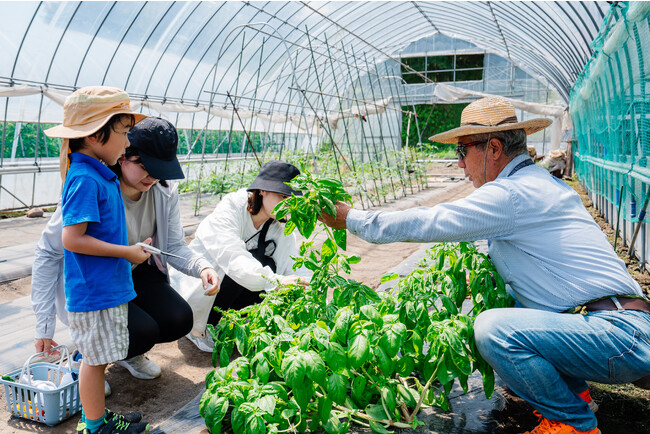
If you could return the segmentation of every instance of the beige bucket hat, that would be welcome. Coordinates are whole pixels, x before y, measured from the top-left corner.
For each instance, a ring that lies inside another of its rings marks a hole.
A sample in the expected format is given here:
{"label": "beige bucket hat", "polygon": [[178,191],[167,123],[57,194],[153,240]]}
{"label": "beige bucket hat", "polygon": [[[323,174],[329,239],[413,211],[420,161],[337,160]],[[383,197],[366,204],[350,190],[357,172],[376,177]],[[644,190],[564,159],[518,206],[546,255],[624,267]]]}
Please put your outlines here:
{"label": "beige bucket hat", "polygon": [[135,124],[148,116],[135,112],[131,109],[129,95],[122,89],[104,86],[87,86],[77,90],[67,97],[64,106],[63,124],[44,130],[45,134],[50,137],[64,138],[60,152],[60,166],[62,179],[64,179],[69,165],[68,159],[69,147],[68,139],[87,137],[95,133],[107,123],[113,115],[128,114],[135,116]]}
{"label": "beige bucket hat", "polygon": [[458,138],[464,136],[516,129],[522,129],[529,135],[548,127],[553,121],[545,118],[537,118],[519,122],[516,115],[515,109],[511,102],[504,98],[498,97],[486,97],[473,102],[464,109],[461,115],[461,120],[460,127],[437,134],[429,138],[429,140],[441,143],[450,144],[458,144]]}

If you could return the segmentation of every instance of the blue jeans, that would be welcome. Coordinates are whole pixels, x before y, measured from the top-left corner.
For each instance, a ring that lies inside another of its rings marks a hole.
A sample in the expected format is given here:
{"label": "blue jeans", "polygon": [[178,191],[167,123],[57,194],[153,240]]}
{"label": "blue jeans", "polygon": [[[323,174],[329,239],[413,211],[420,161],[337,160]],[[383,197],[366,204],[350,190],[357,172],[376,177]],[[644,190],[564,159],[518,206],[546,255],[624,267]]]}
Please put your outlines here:
{"label": "blue jeans", "polygon": [[581,431],[593,430],[597,425],[596,417],[578,394],[587,389],[586,380],[602,383],[627,383],[650,374],[650,314],[638,311],[591,311],[587,315],[559,313],[520,308],[491,309],[476,317],[474,335],[479,352],[512,391],[527,401],[547,419],[566,423]]}

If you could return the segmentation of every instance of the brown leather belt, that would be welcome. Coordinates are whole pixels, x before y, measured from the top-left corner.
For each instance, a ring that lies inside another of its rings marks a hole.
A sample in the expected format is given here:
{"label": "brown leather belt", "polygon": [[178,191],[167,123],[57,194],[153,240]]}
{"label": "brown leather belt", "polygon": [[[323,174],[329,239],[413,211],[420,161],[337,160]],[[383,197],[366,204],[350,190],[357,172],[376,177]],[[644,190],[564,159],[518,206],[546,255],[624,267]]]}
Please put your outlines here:
{"label": "brown leather belt", "polygon": [[[635,310],[650,313],[650,301],[637,298],[626,298],[618,295],[617,299],[623,309],[628,310]],[[617,310],[618,308],[612,298],[607,298],[588,303],[584,305],[588,311],[609,310]]]}

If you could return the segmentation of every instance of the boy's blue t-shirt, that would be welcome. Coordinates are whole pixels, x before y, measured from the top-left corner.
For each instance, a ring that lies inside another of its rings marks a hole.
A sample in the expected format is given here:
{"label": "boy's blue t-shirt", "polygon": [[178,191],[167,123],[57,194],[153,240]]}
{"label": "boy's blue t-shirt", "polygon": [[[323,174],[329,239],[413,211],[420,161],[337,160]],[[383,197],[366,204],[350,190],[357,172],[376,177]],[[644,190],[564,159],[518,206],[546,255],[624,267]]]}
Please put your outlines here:
{"label": "boy's blue t-shirt", "polygon": [[[124,206],[117,177],[111,170],[99,161],[82,153],[71,153],[69,156],[71,164],[65,180],[62,195],[62,218],[64,227],[80,223],[88,222],[86,234],[100,240],[113,244],[128,245]],[[85,255],[64,250],[64,268],[66,308],[69,312],[83,312],[101,310],[121,305],[136,297],[132,280],[130,263],[126,259],[109,257]]]}

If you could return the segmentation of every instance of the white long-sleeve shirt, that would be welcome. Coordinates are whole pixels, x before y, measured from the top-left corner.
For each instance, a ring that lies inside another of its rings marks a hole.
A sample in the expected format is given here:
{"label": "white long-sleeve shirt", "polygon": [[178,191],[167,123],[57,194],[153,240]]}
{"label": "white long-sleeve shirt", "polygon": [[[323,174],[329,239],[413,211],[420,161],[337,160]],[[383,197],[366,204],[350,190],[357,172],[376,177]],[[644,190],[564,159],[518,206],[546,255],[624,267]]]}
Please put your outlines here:
{"label": "white long-sleeve shirt", "polygon": [[[195,252],[208,259],[217,271],[221,281],[226,274],[237,283],[251,291],[268,291],[276,288],[278,279],[291,274],[307,277],[312,273],[305,269],[293,270],[294,261],[291,257],[299,254],[294,234],[284,235],[284,224],[274,221],[270,226],[266,235],[266,240],[273,240],[276,244],[274,252],[272,244],[267,247],[267,253],[276,263],[276,273],[253,257],[249,250],[257,246],[258,236],[253,236],[261,230],[254,227],[251,214],[247,210],[248,193],[245,188],[223,197],[212,213],[201,222],[190,245]],[[208,317],[214,301],[214,296],[204,296],[201,281],[171,270],[170,274],[171,284],[191,305],[194,313],[194,332],[200,335],[204,332]]]}

